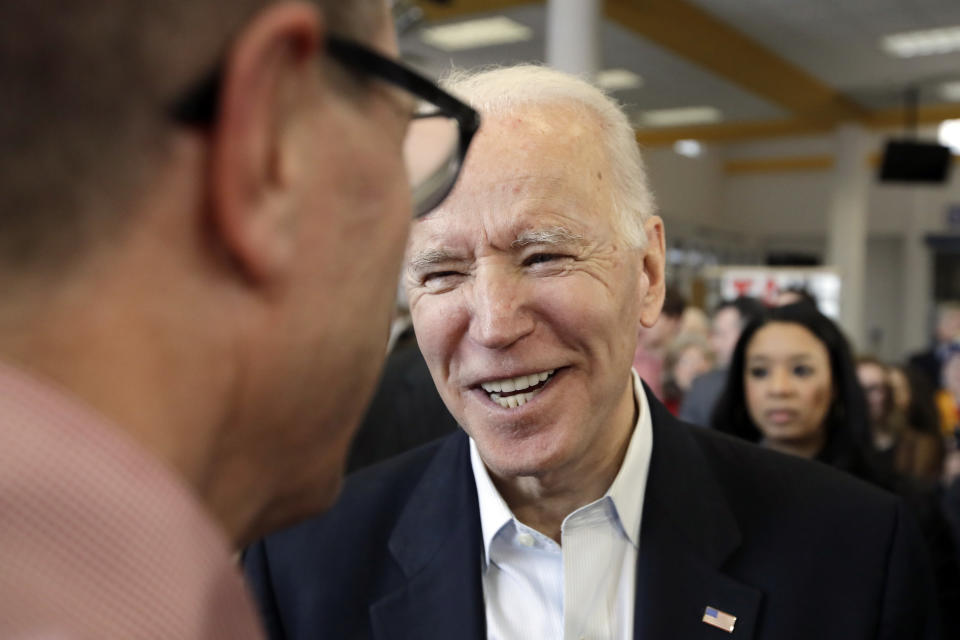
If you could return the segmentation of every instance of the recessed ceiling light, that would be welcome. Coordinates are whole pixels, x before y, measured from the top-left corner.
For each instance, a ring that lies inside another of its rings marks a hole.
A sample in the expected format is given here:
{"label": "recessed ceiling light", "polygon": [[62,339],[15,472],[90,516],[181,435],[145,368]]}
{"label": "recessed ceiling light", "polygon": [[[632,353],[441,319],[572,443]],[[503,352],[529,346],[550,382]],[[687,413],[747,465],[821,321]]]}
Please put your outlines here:
{"label": "recessed ceiling light", "polygon": [[940,85],[939,91],[942,98],[948,101],[960,101],[960,81],[954,81],[950,82],[946,82]]}
{"label": "recessed ceiling light", "polygon": [[944,146],[950,147],[954,154],[960,154],[960,119],[943,120],[938,129],[938,139],[940,144]]}
{"label": "recessed ceiling light", "polygon": [[643,85],[643,79],[638,75],[626,69],[609,69],[598,72],[596,76],[596,84],[601,88],[610,91],[616,91],[637,88]]}
{"label": "recessed ceiling light", "polygon": [[882,48],[890,55],[906,58],[927,55],[942,54],[960,50],[960,26],[952,26],[927,30],[904,32],[885,36],[881,42]]}
{"label": "recessed ceiling light", "polygon": [[446,51],[457,51],[512,43],[529,40],[533,35],[533,29],[503,15],[489,18],[468,20],[434,27],[421,29],[421,39],[427,44]]}
{"label": "recessed ceiling light", "polygon": [[679,108],[647,111],[640,114],[639,120],[641,125],[653,127],[662,127],[712,123],[721,120],[721,112],[714,107],[704,106]]}
{"label": "recessed ceiling light", "polygon": [[678,154],[687,157],[694,158],[699,157],[702,153],[702,146],[699,141],[691,139],[682,139],[676,141],[674,144],[674,151]]}

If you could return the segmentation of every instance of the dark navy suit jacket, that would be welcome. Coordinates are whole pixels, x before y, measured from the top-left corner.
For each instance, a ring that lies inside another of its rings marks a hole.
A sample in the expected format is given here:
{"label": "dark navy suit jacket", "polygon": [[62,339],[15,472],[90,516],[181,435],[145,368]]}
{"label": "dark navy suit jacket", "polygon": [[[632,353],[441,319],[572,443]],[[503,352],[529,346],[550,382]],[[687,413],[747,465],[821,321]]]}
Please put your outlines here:
{"label": "dark navy suit jacket", "polygon": [[[821,464],[772,453],[714,432],[681,424],[648,393],[652,410],[653,448],[642,519],[636,583],[635,637],[642,640],[754,639],[937,639],[936,601],[928,564],[917,527],[896,498]],[[348,478],[339,502],[330,512],[251,546],[244,564],[272,639],[478,640],[486,636],[481,571],[482,540],[476,493],[466,436],[459,432]],[[732,634],[701,622],[708,605],[737,617]]]}

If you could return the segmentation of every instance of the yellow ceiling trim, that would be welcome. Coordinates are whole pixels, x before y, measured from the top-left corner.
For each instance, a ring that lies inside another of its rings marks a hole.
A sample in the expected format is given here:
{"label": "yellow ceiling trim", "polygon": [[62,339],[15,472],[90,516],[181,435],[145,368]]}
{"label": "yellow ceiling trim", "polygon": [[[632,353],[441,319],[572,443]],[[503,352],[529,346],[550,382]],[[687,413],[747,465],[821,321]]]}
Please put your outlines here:
{"label": "yellow ceiling trim", "polygon": [[814,171],[830,170],[834,165],[834,157],[830,155],[815,155],[811,156],[777,157],[771,158],[750,158],[731,160],[724,163],[723,168],[726,175],[734,175],[783,172]]}
{"label": "yellow ceiling trim", "polygon": [[[945,104],[926,105],[918,108],[917,118],[918,124],[936,124],[944,120],[960,118],[960,103],[943,103]],[[889,128],[905,128],[906,119],[904,108],[894,108],[871,112],[867,120],[868,125],[876,129]]]}
{"label": "yellow ceiling trim", "polygon": [[636,133],[636,139],[642,146],[668,146],[681,139],[693,139],[703,142],[724,143],[767,138],[822,134],[830,132],[834,128],[831,124],[807,121],[798,119],[789,120],[760,121],[725,123],[681,127],[638,129]]}

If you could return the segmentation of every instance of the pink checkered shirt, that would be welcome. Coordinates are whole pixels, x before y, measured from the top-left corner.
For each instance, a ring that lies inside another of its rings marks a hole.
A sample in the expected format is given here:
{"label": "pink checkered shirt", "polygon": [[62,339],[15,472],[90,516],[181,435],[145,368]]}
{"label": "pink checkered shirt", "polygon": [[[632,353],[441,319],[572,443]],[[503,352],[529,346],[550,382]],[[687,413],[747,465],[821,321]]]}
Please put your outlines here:
{"label": "pink checkered shirt", "polygon": [[263,637],[256,613],[230,555],[227,539],[183,482],[95,412],[63,393],[0,363],[0,638],[5,640],[104,639],[250,639]]}

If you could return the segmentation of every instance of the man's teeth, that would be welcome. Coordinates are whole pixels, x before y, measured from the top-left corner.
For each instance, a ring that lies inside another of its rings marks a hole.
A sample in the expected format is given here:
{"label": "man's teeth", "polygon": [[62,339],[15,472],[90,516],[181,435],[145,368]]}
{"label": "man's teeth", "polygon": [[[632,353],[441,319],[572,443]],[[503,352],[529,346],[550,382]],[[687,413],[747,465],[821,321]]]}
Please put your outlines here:
{"label": "man's teeth", "polygon": [[555,369],[538,373],[482,383],[482,388],[489,393],[521,391],[532,386],[536,385],[545,380],[554,373]]}
{"label": "man's teeth", "polygon": [[490,394],[491,399],[504,408],[515,408],[523,405],[535,396],[540,391],[539,389],[529,393],[522,393],[510,396],[502,397],[495,393]]}
{"label": "man's teeth", "polygon": [[481,385],[484,390],[488,392],[490,398],[504,408],[513,408],[521,406],[534,397],[540,390],[540,388],[528,393],[519,393],[502,398],[498,393],[520,391],[536,385],[548,379],[556,370],[550,370],[538,373],[483,383]]}

